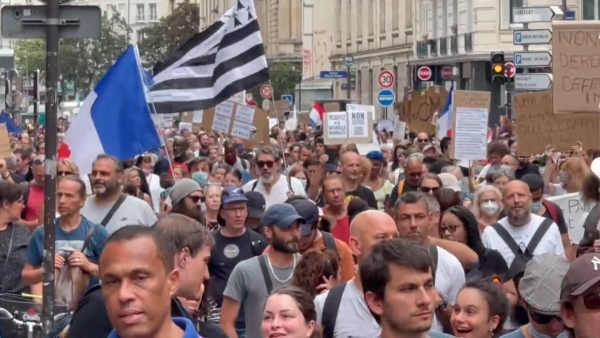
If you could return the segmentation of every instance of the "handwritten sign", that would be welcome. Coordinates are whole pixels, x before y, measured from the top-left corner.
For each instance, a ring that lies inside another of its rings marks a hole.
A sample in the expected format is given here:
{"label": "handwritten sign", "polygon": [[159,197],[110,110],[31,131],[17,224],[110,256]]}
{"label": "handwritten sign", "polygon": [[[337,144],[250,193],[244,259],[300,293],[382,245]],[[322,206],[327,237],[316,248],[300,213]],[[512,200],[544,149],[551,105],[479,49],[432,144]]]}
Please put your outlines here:
{"label": "handwritten sign", "polygon": [[583,224],[591,209],[594,205],[583,202],[579,193],[566,194],[566,195],[550,197],[547,199],[557,204],[560,208],[562,210],[567,227],[570,239],[572,243],[579,243],[583,237],[584,231]]}
{"label": "handwritten sign", "polygon": [[348,134],[349,138],[359,138],[366,137],[368,134],[369,126],[367,122],[367,112],[362,112],[348,112],[348,116],[350,117],[349,121],[349,125]]}
{"label": "handwritten sign", "polygon": [[269,125],[270,120],[266,111],[256,107],[248,106],[229,101],[225,101],[213,108],[205,109],[204,111],[201,125],[203,130],[210,130],[219,131],[227,135],[240,139],[246,147],[251,147],[262,144],[268,144],[270,131]]}
{"label": "handwritten sign", "polygon": [[434,133],[435,127],[432,123],[432,119],[435,113],[439,113],[442,109],[448,96],[448,91],[440,86],[431,86],[425,91],[409,91],[404,97],[402,110],[403,116],[403,120],[408,123],[410,129],[416,132],[425,132],[429,134]]}
{"label": "handwritten sign", "polygon": [[600,23],[596,21],[553,21],[553,31],[552,47],[553,55],[553,78],[554,112],[600,113]]}
{"label": "handwritten sign", "polygon": [[453,101],[454,116],[453,124],[454,136],[451,141],[450,152],[455,159],[464,160],[478,160],[485,159],[487,154],[487,131],[489,111],[491,99],[491,92],[455,90]]}
{"label": "handwritten sign", "polygon": [[587,149],[600,148],[600,115],[592,113],[566,113],[554,114],[552,95],[549,91],[531,93],[517,94],[513,96],[513,110],[516,116],[515,131],[518,141],[517,153],[520,157],[544,153],[546,146],[551,145],[558,151],[567,151],[580,140]]}

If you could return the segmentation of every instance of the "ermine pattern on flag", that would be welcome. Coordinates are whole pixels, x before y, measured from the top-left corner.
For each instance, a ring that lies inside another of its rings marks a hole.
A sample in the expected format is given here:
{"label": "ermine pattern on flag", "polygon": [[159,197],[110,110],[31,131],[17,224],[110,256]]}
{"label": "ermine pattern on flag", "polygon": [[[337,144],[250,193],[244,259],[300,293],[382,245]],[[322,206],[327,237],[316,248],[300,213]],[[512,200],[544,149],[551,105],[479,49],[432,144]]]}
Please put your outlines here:
{"label": "ermine pattern on flag", "polygon": [[268,69],[260,30],[253,0],[237,0],[236,5],[207,29],[196,34],[175,52],[169,59],[154,66],[154,83],[147,95],[148,102],[153,103],[157,113],[170,113],[211,108],[244,90],[249,89],[269,79]]}

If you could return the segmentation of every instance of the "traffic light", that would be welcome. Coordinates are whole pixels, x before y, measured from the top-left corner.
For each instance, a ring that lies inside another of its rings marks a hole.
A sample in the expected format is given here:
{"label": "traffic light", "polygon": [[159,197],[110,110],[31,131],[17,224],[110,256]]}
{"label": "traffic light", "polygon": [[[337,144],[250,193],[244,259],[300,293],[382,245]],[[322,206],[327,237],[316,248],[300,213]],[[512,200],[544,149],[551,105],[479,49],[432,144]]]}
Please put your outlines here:
{"label": "traffic light", "polygon": [[491,78],[493,83],[505,83],[505,60],[503,52],[491,52],[491,74],[492,74]]}

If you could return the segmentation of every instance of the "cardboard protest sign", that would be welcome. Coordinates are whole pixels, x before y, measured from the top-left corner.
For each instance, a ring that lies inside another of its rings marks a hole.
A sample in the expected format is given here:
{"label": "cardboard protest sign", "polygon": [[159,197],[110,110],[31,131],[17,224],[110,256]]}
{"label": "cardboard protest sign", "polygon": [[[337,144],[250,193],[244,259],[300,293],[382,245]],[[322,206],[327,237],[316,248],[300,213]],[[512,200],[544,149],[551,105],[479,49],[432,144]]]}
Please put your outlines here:
{"label": "cardboard protest sign", "polygon": [[323,109],[327,112],[338,112],[341,110],[341,106],[339,102],[325,102],[327,103],[323,103]]}
{"label": "cardboard protest sign", "polygon": [[269,109],[268,113],[270,118],[283,118],[284,116],[284,112],[288,111],[289,112],[291,108],[289,101],[279,100],[277,101],[270,101],[269,104]]}
{"label": "cardboard protest sign", "polygon": [[553,110],[553,102],[551,90],[541,92],[527,93],[514,95],[512,108],[516,115],[515,131],[518,143],[517,152],[518,156],[528,156],[543,153],[549,144],[558,151],[568,151],[580,140],[586,149],[600,148],[600,114],[592,113],[567,113],[555,114]]}
{"label": "cardboard protest sign", "polygon": [[0,124],[0,158],[6,158],[10,157],[12,153],[11,148],[9,135],[8,130],[6,124]]}
{"label": "cardboard protest sign", "polygon": [[448,95],[448,91],[440,86],[432,86],[424,91],[420,91],[412,90],[405,94],[403,102],[402,113],[402,120],[408,123],[410,129],[416,132],[423,132],[430,134],[435,131],[435,127],[431,122],[434,114],[440,112],[443,108]]}
{"label": "cardboard protest sign", "polygon": [[554,111],[560,113],[566,112],[589,113],[600,113],[600,61],[597,50],[600,46],[600,21],[552,21],[553,32],[552,43],[553,61],[552,65],[553,77],[553,85],[552,90],[554,101]]}
{"label": "cardboard protest sign", "polygon": [[583,239],[584,229],[583,224],[590,211],[594,204],[589,204],[582,201],[580,193],[571,193],[566,195],[548,197],[548,199],[558,205],[562,211],[568,231],[569,236],[572,243],[577,244]]}
{"label": "cardboard protest sign", "polygon": [[491,92],[455,90],[453,101],[453,135],[450,148],[452,158],[456,159],[472,161],[485,159],[487,156],[487,134],[489,111],[491,99]]}
{"label": "cardboard protest sign", "polygon": [[211,130],[225,134],[232,137],[241,139],[246,147],[250,147],[262,144],[269,144],[269,121],[267,112],[259,108],[240,104],[230,101],[225,101],[212,108],[204,110],[201,125],[203,130]]}
{"label": "cardboard protest sign", "polygon": [[336,112],[329,112],[324,115],[323,128],[324,132],[323,137],[325,145],[340,145],[348,141],[354,143],[371,143],[373,139],[373,131],[372,127],[373,121],[370,112],[359,110],[360,111]]}

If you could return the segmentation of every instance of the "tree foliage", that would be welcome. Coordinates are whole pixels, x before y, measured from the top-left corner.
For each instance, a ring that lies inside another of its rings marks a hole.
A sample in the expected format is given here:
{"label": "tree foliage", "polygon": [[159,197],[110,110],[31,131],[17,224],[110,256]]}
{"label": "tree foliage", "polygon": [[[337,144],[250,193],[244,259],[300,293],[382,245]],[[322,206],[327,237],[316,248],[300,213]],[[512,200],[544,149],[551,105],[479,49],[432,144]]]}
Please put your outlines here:
{"label": "tree foliage", "polygon": [[[72,82],[76,92],[81,91],[85,96],[102,77],[122,52],[128,47],[128,36],[131,32],[125,19],[115,12],[110,18],[105,12],[102,18],[100,39],[61,39],[59,43],[59,71],[61,88],[66,88],[66,82]],[[16,43],[15,50],[15,55],[17,63],[17,68],[22,75],[31,74],[36,69],[40,69],[40,77],[43,83],[45,79],[46,57],[46,45],[44,40],[21,40]]]}
{"label": "tree foliage", "polygon": [[283,94],[294,94],[296,85],[302,80],[301,66],[302,67],[301,63],[283,62],[278,62],[270,65],[269,68],[270,78],[274,93],[274,97],[277,101]]}
{"label": "tree foliage", "polygon": [[198,7],[195,3],[189,2],[182,2],[174,9],[172,14],[162,19],[158,22],[141,30],[142,41],[138,41],[141,56],[146,66],[151,66],[160,60],[164,60],[169,56],[171,52],[184,43],[191,37],[199,31],[198,24],[200,20]]}

